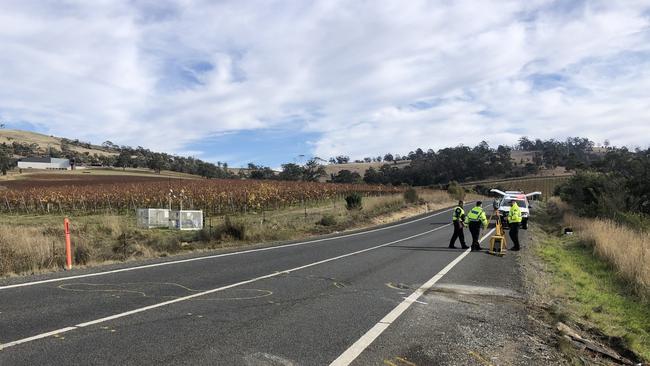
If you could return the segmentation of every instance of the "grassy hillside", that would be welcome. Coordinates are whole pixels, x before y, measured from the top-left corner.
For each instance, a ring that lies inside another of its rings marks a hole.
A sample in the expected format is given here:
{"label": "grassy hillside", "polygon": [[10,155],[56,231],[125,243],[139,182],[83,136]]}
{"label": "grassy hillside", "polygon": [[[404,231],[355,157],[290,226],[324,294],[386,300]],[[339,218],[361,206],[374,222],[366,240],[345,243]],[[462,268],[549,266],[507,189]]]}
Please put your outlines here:
{"label": "grassy hillside", "polygon": [[[15,142],[22,144],[30,145],[34,144],[41,153],[47,153],[48,149],[51,148],[61,150],[62,138],[58,137],[50,136],[34,132],[18,130],[4,129],[0,129],[0,144],[5,143],[9,145]],[[87,153],[91,155],[95,154],[100,155],[115,155],[115,153],[107,151],[100,146],[91,145],[91,148],[82,147],[70,144],[68,149],[82,153]]]}

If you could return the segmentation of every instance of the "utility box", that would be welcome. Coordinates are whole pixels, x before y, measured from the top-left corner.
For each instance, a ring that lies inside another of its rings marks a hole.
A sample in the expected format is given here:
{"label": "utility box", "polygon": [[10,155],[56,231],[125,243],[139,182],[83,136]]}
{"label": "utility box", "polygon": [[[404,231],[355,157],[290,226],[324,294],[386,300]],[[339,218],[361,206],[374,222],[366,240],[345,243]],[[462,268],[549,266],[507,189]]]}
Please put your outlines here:
{"label": "utility box", "polygon": [[203,227],[203,214],[202,210],[184,210],[176,211],[170,211],[169,227],[170,229],[181,230],[201,230]]}
{"label": "utility box", "polygon": [[169,227],[170,211],[169,209],[144,208],[144,209],[136,209],[137,221],[137,226],[141,228],[165,228]]}

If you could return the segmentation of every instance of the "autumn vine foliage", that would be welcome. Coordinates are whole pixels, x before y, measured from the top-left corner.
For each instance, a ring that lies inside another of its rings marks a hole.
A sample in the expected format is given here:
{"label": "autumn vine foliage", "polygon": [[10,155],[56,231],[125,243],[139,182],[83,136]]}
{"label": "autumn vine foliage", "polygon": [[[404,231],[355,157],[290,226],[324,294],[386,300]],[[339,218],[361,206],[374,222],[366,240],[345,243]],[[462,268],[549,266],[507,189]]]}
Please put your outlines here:
{"label": "autumn vine foliage", "polygon": [[0,213],[66,213],[70,212],[85,213],[102,212],[107,210],[116,211],[124,211],[148,207],[168,207],[171,196],[172,207],[177,208],[182,204],[184,209],[201,209],[211,214],[225,214],[276,209],[308,204],[342,197],[353,192],[358,192],[365,195],[380,195],[402,192],[400,188],[379,185],[276,181],[236,180],[174,180],[176,181],[128,182],[120,182],[90,185],[63,185],[43,187],[36,187],[28,185],[15,187],[0,192]]}

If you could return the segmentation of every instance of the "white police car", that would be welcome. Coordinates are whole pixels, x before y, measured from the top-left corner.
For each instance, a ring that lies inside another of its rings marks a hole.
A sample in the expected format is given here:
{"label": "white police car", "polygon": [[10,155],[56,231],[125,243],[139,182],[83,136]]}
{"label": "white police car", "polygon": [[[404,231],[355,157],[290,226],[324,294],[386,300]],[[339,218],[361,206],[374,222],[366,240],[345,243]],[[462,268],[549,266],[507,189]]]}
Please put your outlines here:
{"label": "white police car", "polygon": [[531,206],[529,203],[528,198],[529,198],[543,194],[540,192],[534,192],[526,194],[520,191],[503,191],[496,189],[491,189],[490,192],[499,194],[501,197],[496,198],[493,203],[494,209],[499,211],[503,226],[508,227],[507,218],[510,208],[511,202],[515,201],[521,210],[522,218],[521,229],[527,229]]}

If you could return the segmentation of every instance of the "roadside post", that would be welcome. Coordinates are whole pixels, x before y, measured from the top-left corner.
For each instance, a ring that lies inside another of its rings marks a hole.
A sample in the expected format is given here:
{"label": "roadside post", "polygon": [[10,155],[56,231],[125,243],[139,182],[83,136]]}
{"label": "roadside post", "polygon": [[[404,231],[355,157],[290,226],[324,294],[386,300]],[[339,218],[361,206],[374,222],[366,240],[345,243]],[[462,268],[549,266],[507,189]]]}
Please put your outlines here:
{"label": "roadside post", "polygon": [[70,236],[69,219],[66,217],[64,220],[65,241],[66,247],[66,267],[67,271],[72,269],[72,264],[71,243]]}

